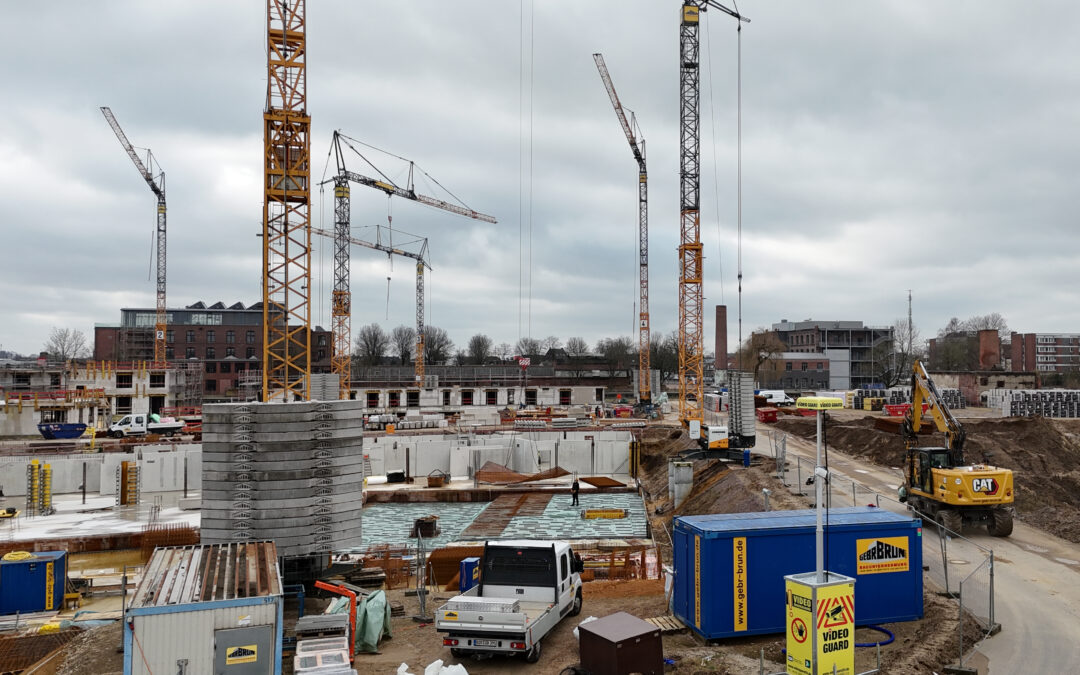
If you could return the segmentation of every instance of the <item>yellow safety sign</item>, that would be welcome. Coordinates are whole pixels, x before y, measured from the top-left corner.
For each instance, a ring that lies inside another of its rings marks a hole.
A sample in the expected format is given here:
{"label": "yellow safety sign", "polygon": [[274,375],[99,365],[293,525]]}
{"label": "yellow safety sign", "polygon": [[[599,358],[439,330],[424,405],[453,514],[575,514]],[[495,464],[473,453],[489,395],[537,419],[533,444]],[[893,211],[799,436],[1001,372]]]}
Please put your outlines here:
{"label": "yellow safety sign", "polygon": [[854,675],[854,634],[855,630],[854,607],[854,584],[839,584],[817,588],[816,626],[817,660],[819,673],[833,673],[835,668],[836,675]]}
{"label": "yellow safety sign", "polygon": [[235,646],[227,648],[226,655],[226,665],[234,665],[248,663],[252,663],[257,661],[257,645],[251,644],[249,645]]}
{"label": "yellow safety sign", "polygon": [[814,624],[811,593],[813,589],[790,579],[785,579],[787,603],[786,621],[787,627],[786,649],[787,653],[786,673],[790,675],[813,675],[812,667],[813,649],[811,631]]}

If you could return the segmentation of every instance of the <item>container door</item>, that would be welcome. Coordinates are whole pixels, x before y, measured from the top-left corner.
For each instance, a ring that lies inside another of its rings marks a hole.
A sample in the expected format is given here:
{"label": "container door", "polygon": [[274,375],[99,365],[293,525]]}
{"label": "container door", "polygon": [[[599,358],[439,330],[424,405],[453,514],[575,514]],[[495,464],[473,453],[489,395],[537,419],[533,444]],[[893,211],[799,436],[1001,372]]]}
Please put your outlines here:
{"label": "container door", "polygon": [[215,630],[215,640],[214,671],[215,675],[268,675],[273,672],[274,659],[272,626],[267,625]]}

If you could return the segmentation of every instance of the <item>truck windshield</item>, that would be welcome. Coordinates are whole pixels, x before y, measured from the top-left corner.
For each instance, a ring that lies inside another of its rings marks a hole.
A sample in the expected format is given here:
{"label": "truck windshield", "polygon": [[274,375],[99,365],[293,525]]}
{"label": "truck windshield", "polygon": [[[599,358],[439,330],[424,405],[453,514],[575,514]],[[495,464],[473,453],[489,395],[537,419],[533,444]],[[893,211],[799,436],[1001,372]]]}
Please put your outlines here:
{"label": "truck windshield", "polygon": [[484,561],[483,584],[515,586],[531,586],[552,587],[555,580],[555,557],[552,549],[500,549],[488,547]]}

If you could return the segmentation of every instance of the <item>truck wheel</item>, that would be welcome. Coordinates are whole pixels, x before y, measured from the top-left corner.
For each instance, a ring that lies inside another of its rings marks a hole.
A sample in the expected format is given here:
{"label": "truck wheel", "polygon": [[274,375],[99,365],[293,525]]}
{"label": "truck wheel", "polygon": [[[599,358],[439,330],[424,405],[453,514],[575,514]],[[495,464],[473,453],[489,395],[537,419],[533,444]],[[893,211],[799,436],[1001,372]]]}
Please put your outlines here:
{"label": "truck wheel", "polygon": [[582,590],[579,588],[576,593],[574,599],[572,606],[569,613],[570,616],[576,616],[580,614],[583,605]]}
{"label": "truck wheel", "polygon": [[118,431],[112,431],[114,432],[110,432],[110,436],[117,439],[122,438],[122,432]]}
{"label": "truck wheel", "polygon": [[960,534],[962,527],[962,517],[960,512],[952,509],[947,509],[939,512],[938,519],[942,526],[954,533]]}
{"label": "truck wheel", "polygon": [[537,641],[529,651],[525,654],[525,660],[529,663],[535,663],[540,660],[542,648],[541,649],[542,641]]}
{"label": "truck wheel", "polygon": [[1000,537],[1005,537],[1011,535],[1013,528],[1013,515],[1008,509],[1002,508],[998,508],[991,511],[991,518],[987,528],[990,535]]}

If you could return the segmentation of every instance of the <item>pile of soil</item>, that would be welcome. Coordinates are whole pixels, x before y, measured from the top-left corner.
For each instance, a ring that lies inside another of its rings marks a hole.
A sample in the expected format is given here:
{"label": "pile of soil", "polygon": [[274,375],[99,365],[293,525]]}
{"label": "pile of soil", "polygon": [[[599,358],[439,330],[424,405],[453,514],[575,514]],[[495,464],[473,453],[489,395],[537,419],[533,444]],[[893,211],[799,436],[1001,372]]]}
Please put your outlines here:
{"label": "pile of soil", "polygon": [[668,461],[682,450],[694,447],[694,443],[679,426],[665,426],[648,428],[641,439],[640,477],[645,493],[651,529],[663,560],[671,560],[670,540],[673,517],[683,515],[756,512],[764,509],[763,489],[770,489],[770,510],[787,510],[808,508],[810,504],[805,498],[790,494],[770,472],[774,469],[773,463],[755,457],[755,463],[749,468],[712,460],[698,460],[693,463],[694,478],[691,492],[678,508],[674,508],[668,496]]}
{"label": "pile of soil", "polygon": [[[967,462],[991,464],[1012,470],[1014,474],[1015,508],[1019,520],[1075,543],[1080,543],[1080,421],[1033,417],[969,420],[962,422],[966,433],[965,454]],[[904,441],[900,435],[877,430],[873,425],[873,416],[855,419],[835,420],[827,426],[826,435],[828,446],[846,454],[888,467],[902,467],[905,455]],[[816,435],[815,420],[786,417],[777,421],[776,428],[812,441]],[[921,441],[923,445],[944,445],[944,435],[934,433]]]}
{"label": "pile of soil", "polygon": [[58,664],[54,672],[58,675],[120,675],[123,671],[123,654],[116,651],[121,644],[122,632],[122,624],[118,621],[112,624],[94,628],[85,632],[66,646],[64,655],[55,660],[51,665]]}

